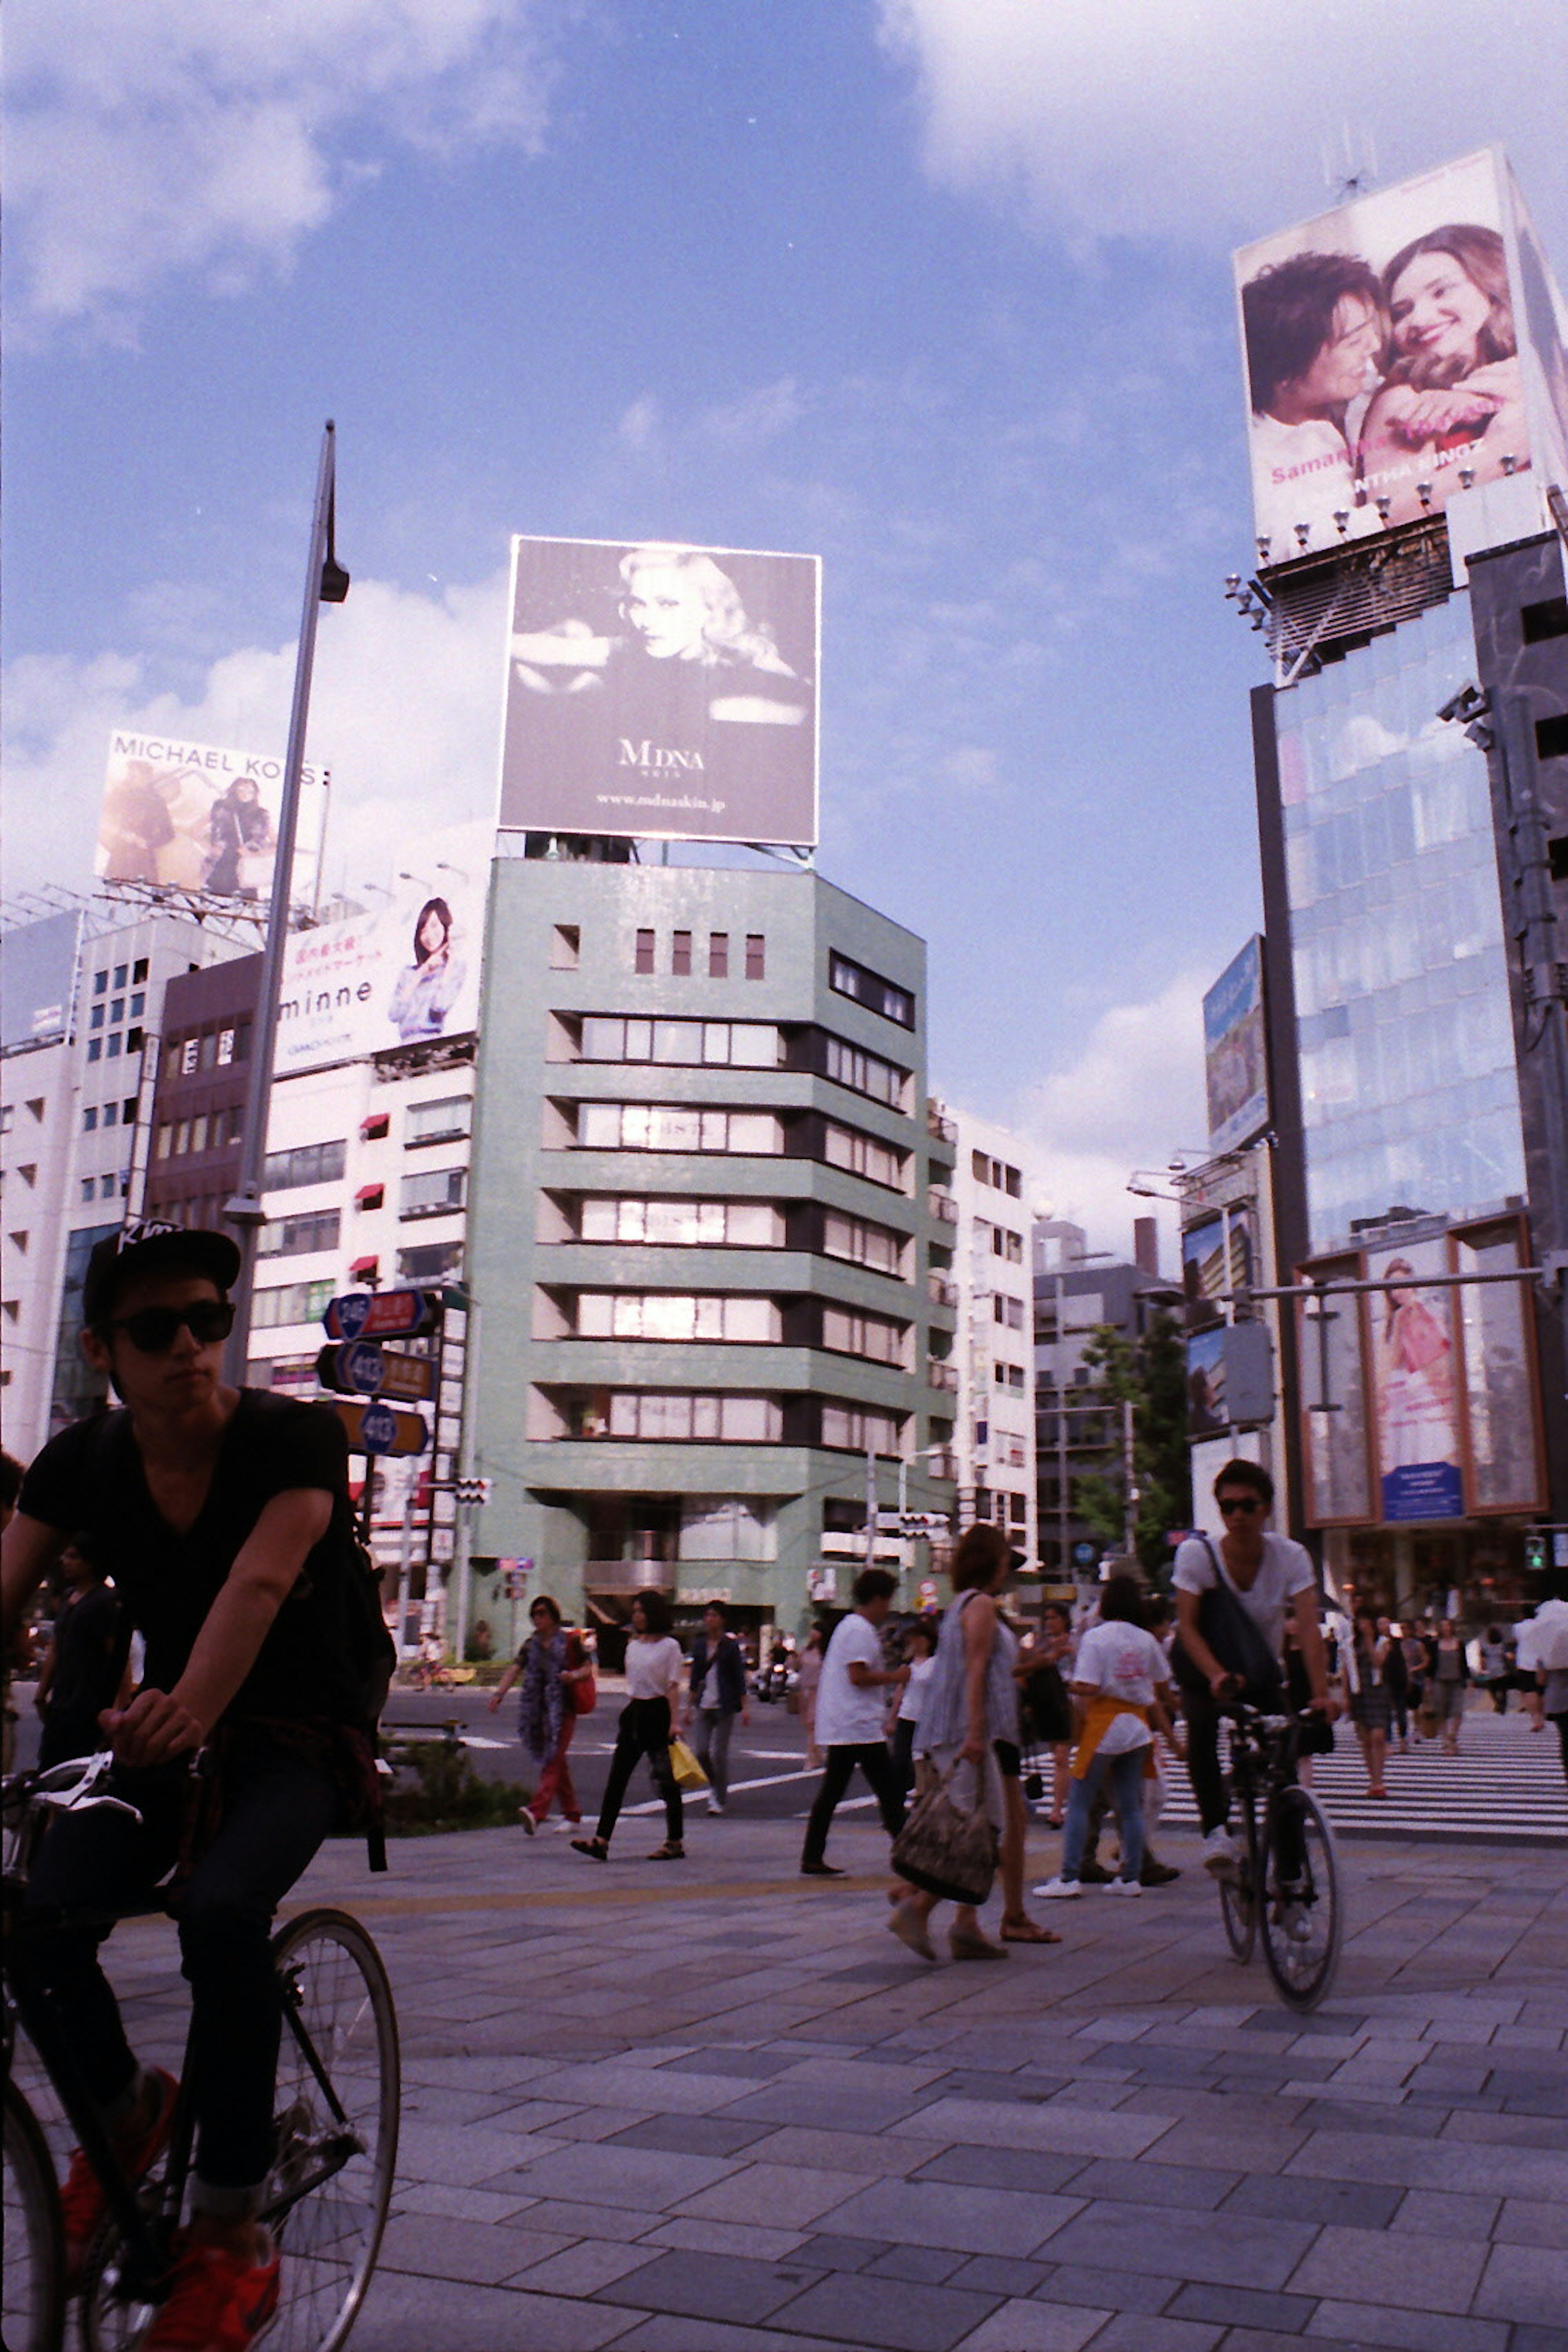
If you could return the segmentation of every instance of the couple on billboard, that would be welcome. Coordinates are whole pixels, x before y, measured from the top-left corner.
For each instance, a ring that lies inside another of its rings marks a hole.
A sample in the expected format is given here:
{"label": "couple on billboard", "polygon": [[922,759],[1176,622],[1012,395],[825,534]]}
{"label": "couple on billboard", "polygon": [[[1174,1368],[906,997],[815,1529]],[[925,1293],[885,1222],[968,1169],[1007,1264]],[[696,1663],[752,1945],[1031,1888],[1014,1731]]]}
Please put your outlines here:
{"label": "couple on billboard", "polygon": [[1278,562],[1297,552],[1296,525],[1308,522],[1320,547],[1342,515],[1355,535],[1411,520],[1445,505],[1465,467],[1481,483],[1530,466],[1530,443],[1504,240],[1495,229],[1472,222],[1447,222],[1406,243],[1378,270],[1361,256],[1344,251],[1302,251],[1269,264],[1241,286],[1242,316],[1252,410],[1252,457],[1258,533],[1269,539],[1268,559]]}

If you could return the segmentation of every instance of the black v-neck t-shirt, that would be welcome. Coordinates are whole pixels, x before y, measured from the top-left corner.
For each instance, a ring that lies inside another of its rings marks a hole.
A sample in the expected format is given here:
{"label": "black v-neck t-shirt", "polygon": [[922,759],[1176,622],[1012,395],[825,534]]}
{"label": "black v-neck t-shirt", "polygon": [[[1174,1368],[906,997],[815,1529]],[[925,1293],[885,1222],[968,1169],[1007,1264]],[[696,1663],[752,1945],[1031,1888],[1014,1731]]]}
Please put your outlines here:
{"label": "black v-neck t-shirt", "polygon": [[145,1685],[167,1691],[178,1682],[206,1615],[268,1503],[286,1490],[320,1489],[331,1496],[331,1520],[281,1606],[225,1719],[264,1717],[356,1722],[363,1711],[343,1643],[345,1580],[357,1572],[343,1426],[331,1409],[245,1389],[222,1434],[207,1496],[192,1528],[182,1536],[163,1518],[150,1495],[127,1411],[116,1411],[75,1424],[49,1442],[25,1474],[18,1510],[65,1535],[89,1531],[132,1624],[145,1636]]}

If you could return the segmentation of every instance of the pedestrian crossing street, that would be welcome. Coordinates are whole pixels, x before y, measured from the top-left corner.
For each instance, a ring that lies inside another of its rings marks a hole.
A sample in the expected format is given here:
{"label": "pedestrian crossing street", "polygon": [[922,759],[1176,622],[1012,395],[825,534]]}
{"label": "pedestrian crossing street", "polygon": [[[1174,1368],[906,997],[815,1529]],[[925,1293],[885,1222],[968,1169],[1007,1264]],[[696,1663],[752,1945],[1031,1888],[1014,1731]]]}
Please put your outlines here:
{"label": "pedestrian crossing street", "polygon": [[[1366,1794],[1366,1772],[1352,1727],[1343,1720],[1337,1725],[1334,1753],[1313,1760],[1313,1789],[1335,1828],[1350,1835],[1374,1834],[1568,1844],[1568,1786],[1554,1727],[1532,1734],[1523,1715],[1498,1716],[1472,1709],[1465,1720],[1458,1756],[1443,1756],[1436,1743],[1413,1743],[1409,1754],[1390,1753],[1386,1765],[1387,1800],[1373,1800]],[[1162,1759],[1166,1791],[1162,1818],[1172,1825],[1196,1826],[1196,1812],[1184,1775]]]}

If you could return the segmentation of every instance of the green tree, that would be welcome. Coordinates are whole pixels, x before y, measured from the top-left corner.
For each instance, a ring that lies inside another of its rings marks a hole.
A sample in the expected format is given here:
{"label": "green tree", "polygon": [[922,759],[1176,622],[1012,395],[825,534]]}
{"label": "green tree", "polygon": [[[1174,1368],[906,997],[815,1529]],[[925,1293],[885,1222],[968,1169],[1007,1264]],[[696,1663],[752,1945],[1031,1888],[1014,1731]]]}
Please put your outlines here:
{"label": "green tree", "polygon": [[1184,1350],[1180,1328],[1168,1314],[1154,1317],[1142,1339],[1135,1343],[1110,1325],[1098,1326],[1081,1353],[1093,1376],[1096,1401],[1105,1404],[1101,1465],[1078,1479],[1075,1496],[1076,1511],[1101,1544],[1120,1550],[1125,1535],[1126,1486],[1123,1408],[1131,1402],[1133,1421],[1132,1469],[1138,1493],[1135,1542],[1140,1565],[1157,1582],[1168,1581],[1171,1555],[1167,1537],[1191,1523],[1190,1455],[1186,1439]]}

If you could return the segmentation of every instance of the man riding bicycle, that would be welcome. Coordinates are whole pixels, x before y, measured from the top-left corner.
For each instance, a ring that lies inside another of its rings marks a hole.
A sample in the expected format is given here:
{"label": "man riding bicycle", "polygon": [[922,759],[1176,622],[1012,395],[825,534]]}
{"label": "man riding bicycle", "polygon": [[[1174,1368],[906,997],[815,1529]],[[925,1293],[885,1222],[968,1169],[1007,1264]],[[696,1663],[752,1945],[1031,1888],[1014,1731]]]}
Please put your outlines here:
{"label": "man riding bicycle", "polygon": [[[1274,1497],[1273,1479],[1260,1465],[1237,1458],[1221,1468],[1212,1490],[1225,1527],[1217,1549],[1205,1537],[1187,1538],[1177,1549],[1173,1579],[1183,1660],[1178,1667],[1187,1729],[1187,1769],[1203,1830],[1202,1861],[1216,1875],[1235,1872],[1239,1853],[1228,1828],[1229,1795],[1218,1759],[1218,1727],[1226,1702],[1244,1694],[1258,1706],[1282,1706],[1281,1656],[1287,1623],[1292,1627],[1308,1678],[1311,1706],[1331,1718],[1338,1711],[1329,1691],[1315,1575],[1310,1556],[1300,1543],[1265,1529]],[[1217,1656],[1215,1643],[1230,1654]]]}
{"label": "man riding bicycle", "polygon": [[[32,1870],[22,1968],[54,2000],[124,2167],[134,2179],[150,2171],[168,2138],[176,2087],[167,2074],[136,2064],[98,1956],[106,1925],[48,1925],[56,1907],[114,1909],[145,1896],[179,1862],[177,1910],[183,1971],[192,1988],[195,2164],[191,2221],[169,2291],[139,2352],[244,2352],[278,2305],[279,2255],[257,2220],[273,2158],[273,2100],[281,2018],[268,1947],[273,1915],[331,1829],[371,1818],[375,1773],[354,1659],[353,1578],[364,1576],[354,1548],[344,1430],[330,1410],[225,1385],[220,1368],[240,1253],[226,1234],[143,1222],[107,1238],[92,1252],[84,1286],[83,1353],[111,1382],[124,1407],[66,1429],[32,1463],[1,1552],[6,1636],[74,1529],[91,1535],[147,1650],[143,1685],[127,1706],[100,1717],[116,1764],[107,1785],[141,1816],[99,1808],[53,1822]],[[63,2194],[68,2284],[77,2284],[106,2211],[102,2189],[79,2150]],[[191,1759],[204,1748],[211,1777],[192,1774]]]}

